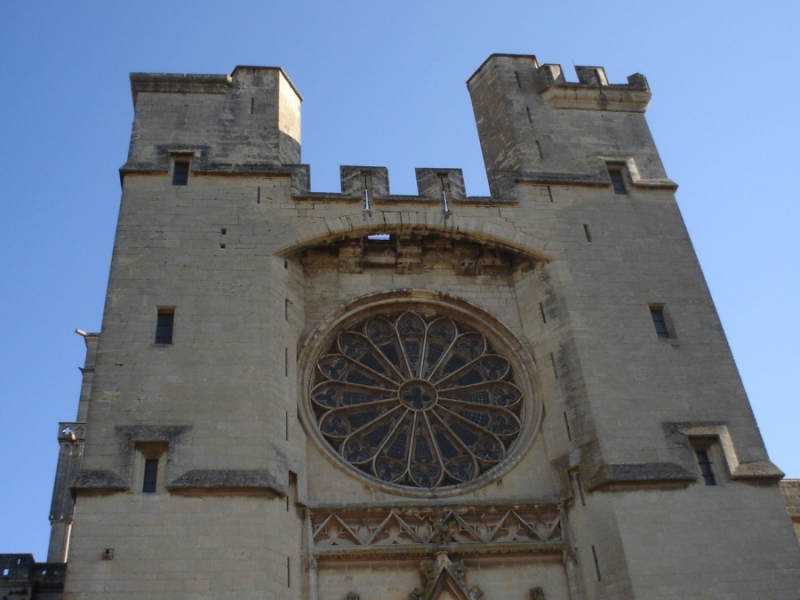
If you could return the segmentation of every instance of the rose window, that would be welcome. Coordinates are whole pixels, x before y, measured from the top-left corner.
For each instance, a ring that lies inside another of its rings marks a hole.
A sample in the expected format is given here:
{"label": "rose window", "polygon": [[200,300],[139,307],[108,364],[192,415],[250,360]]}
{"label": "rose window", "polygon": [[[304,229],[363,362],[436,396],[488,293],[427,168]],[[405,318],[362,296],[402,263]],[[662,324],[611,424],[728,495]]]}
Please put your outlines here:
{"label": "rose window", "polygon": [[502,462],[520,436],[523,395],[514,380],[514,373],[509,360],[497,353],[483,334],[449,317],[426,317],[411,310],[401,314],[368,317],[347,330],[338,333],[317,362],[310,395],[312,411],[321,434],[333,450],[352,466],[385,483],[422,488],[433,488],[470,482]]}

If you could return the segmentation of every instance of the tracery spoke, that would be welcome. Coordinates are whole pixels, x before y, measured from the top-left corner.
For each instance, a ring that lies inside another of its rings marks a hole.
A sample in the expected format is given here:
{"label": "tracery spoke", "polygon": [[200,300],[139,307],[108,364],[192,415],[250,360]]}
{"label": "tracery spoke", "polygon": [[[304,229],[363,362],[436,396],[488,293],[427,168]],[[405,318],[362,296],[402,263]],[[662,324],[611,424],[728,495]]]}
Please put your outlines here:
{"label": "tracery spoke", "polygon": [[472,385],[441,389],[440,397],[474,404],[487,405],[509,408],[515,408],[522,401],[522,393],[516,385],[502,380],[497,382],[483,382]]}
{"label": "tracery spoke", "polygon": [[458,387],[462,387],[488,381],[496,381],[502,379],[509,371],[510,365],[507,359],[498,355],[490,354],[481,356],[467,364],[450,375],[445,377],[437,383],[441,388]]}
{"label": "tracery spoke", "polygon": [[328,355],[321,358],[318,362],[318,368],[324,378],[336,381],[344,381],[354,384],[392,389],[396,389],[397,383],[385,376],[370,369],[343,355]]}
{"label": "tracery spoke", "polygon": [[313,387],[310,396],[315,406],[321,409],[326,410],[343,406],[349,406],[362,405],[366,403],[397,397],[397,391],[384,388],[354,384],[337,381],[322,381]]}
{"label": "tracery spoke", "polygon": [[423,378],[429,379],[442,359],[447,355],[457,336],[457,329],[455,324],[450,318],[440,318],[431,322],[428,326],[426,332],[424,354],[424,362],[421,374]]}
{"label": "tracery spoke", "polygon": [[468,447],[471,452],[479,461],[489,464],[496,464],[505,456],[505,445],[496,435],[476,425],[471,421],[440,405],[437,409],[437,414],[446,422],[451,431]]}
{"label": "tracery spoke", "polygon": [[375,420],[370,422],[349,434],[342,443],[340,451],[347,462],[357,465],[367,463],[379,452],[390,434],[405,416],[406,411],[397,406]]}
{"label": "tracery spoke", "polygon": [[355,407],[341,407],[328,411],[319,421],[319,427],[323,434],[332,438],[342,438],[365,427],[379,419],[397,405],[396,398],[362,404]]}
{"label": "tracery spoke", "polygon": [[405,312],[397,318],[396,327],[396,333],[400,342],[406,361],[409,367],[409,376],[412,378],[419,377],[421,368],[423,347],[425,334],[425,324],[421,317],[412,312]]}
{"label": "tracery spoke", "polygon": [[390,379],[398,383],[403,381],[405,377],[387,360],[382,351],[377,348],[366,336],[355,332],[344,332],[337,337],[337,345],[343,355],[365,367],[371,371]]}
{"label": "tracery spoke", "polygon": [[472,362],[484,353],[486,349],[486,340],[482,335],[474,332],[468,332],[458,336],[447,352],[436,366],[429,378],[432,381],[438,381],[450,375],[470,362]]}
{"label": "tracery spoke", "polygon": [[416,412],[411,451],[409,455],[408,473],[412,481],[421,488],[435,488],[441,481],[444,474],[443,466],[432,437],[425,423],[425,415]]}
{"label": "tracery spoke", "polygon": [[402,380],[412,376],[412,372],[404,353],[401,342],[396,333],[395,325],[383,317],[376,317],[366,320],[364,327],[365,335],[382,353],[387,360],[402,374],[401,379]]}
{"label": "tracery spoke", "polygon": [[503,439],[518,435],[521,429],[521,425],[517,417],[510,411],[503,408],[486,407],[463,402],[441,399],[440,406],[447,409],[479,427],[490,432]]}
{"label": "tracery spoke", "polygon": [[389,475],[393,481],[399,479],[406,473],[413,434],[414,416],[407,411],[405,416],[387,439],[381,450],[375,457],[373,469],[379,478],[385,481]]}
{"label": "tracery spoke", "polygon": [[449,475],[459,481],[467,481],[476,477],[479,472],[479,466],[470,449],[466,444],[453,434],[446,422],[437,413],[432,413],[430,417],[432,424],[433,436],[436,441],[438,453],[442,458],[445,469]]}

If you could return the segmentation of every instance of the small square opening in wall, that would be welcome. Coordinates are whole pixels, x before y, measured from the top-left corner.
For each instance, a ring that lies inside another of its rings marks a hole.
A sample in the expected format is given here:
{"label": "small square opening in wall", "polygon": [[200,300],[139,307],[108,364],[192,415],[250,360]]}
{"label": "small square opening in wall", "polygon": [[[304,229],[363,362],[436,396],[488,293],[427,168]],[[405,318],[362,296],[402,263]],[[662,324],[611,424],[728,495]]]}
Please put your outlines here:
{"label": "small square opening in wall", "polygon": [[190,161],[187,159],[175,159],[173,165],[172,186],[184,186],[188,185],[188,181],[190,165]]}
{"label": "small square opening in wall", "polygon": [[620,163],[607,163],[607,168],[612,187],[615,194],[623,195],[628,194],[628,191],[625,179],[625,165]]}
{"label": "small square opening in wall", "polygon": [[372,243],[389,243],[391,240],[391,235],[388,233],[374,233],[366,236],[367,242]]}

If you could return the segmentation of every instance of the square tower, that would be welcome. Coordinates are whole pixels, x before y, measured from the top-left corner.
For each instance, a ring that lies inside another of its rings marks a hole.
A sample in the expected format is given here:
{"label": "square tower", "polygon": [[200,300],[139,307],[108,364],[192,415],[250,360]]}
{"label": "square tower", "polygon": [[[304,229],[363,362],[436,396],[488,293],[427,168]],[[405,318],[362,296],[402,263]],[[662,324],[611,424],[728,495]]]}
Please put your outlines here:
{"label": "square tower", "polygon": [[341,193],[310,192],[308,167],[300,161],[300,96],[280,68],[237,67],[231,76],[132,74],[135,114],[102,330],[86,336],[88,352],[78,420],[63,427],[50,561],[68,558],[65,598],[145,597],[334,600],[365,598],[590,600],[632,598],[788,598],[800,588],[800,551],[777,484],[784,474],[769,461],[698,263],[644,116],[651,92],[642,74],[612,85],[601,67],[577,67],[578,83],[567,83],[558,65],[540,65],[534,56],[492,55],[468,81],[492,196],[468,196],[459,168],[417,168],[418,196],[392,195],[386,167],[343,165]]}

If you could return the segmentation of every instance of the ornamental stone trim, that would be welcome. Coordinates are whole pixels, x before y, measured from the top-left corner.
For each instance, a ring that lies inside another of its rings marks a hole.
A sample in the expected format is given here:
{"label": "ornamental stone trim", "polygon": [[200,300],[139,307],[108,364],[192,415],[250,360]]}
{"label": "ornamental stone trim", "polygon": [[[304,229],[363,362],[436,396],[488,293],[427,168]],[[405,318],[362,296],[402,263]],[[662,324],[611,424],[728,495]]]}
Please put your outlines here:
{"label": "ornamental stone trim", "polygon": [[310,396],[311,409],[320,432],[332,451],[338,454],[351,466],[384,483],[429,489],[471,482],[502,462],[513,449],[522,431],[521,415],[526,399],[517,385],[510,361],[495,350],[483,334],[447,315],[404,309],[398,313],[368,316],[352,326],[340,331],[318,360]]}
{"label": "ornamental stone trim", "polygon": [[501,553],[562,553],[566,548],[562,511],[559,502],[546,502],[518,504],[364,506],[315,506],[308,510],[313,552],[315,556],[336,557],[396,555],[412,555],[425,556],[442,549],[453,552],[485,555]]}
{"label": "ornamental stone trim", "polygon": [[408,497],[439,498],[459,494],[499,478],[523,456],[540,427],[542,409],[534,364],[526,347],[505,326],[477,306],[450,295],[412,290],[396,290],[361,297],[323,320],[305,341],[300,360],[307,391],[301,414],[305,428],[324,454],[367,484]]}

